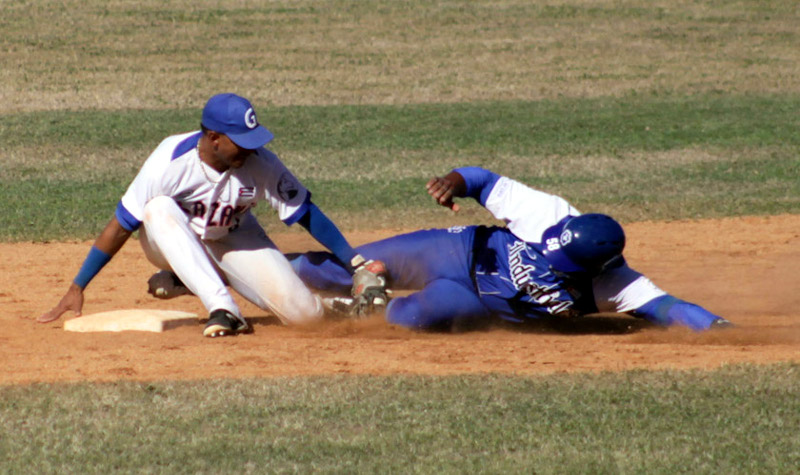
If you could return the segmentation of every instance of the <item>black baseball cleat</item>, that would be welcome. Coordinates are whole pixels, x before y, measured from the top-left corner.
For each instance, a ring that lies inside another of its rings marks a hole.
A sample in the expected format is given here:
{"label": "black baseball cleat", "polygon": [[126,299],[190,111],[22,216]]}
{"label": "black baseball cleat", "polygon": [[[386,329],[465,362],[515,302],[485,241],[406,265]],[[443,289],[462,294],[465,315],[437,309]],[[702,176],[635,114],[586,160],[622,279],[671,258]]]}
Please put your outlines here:
{"label": "black baseball cleat", "polygon": [[192,293],[175,274],[169,271],[161,270],[150,277],[148,281],[148,292],[156,298],[163,299],[170,299],[184,295],[193,295]]}
{"label": "black baseball cleat", "polygon": [[709,329],[721,329],[734,328],[735,326],[733,323],[723,318],[716,318],[710,325]]}
{"label": "black baseball cleat", "polygon": [[223,336],[231,336],[248,331],[249,327],[246,321],[235,316],[226,310],[220,309],[211,312],[203,333],[203,336],[213,338]]}

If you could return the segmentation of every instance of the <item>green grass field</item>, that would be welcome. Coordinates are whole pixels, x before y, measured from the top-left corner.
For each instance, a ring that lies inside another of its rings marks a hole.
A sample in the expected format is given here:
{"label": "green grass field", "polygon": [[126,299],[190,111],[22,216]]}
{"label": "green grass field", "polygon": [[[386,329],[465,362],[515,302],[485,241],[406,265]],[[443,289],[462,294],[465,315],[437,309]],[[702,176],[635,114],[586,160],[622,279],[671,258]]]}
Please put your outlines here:
{"label": "green grass field", "polygon": [[366,473],[793,473],[800,462],[800,443],[795,434],[800,421],[800,369],[796,364],[767,367],[731,366],[715,372],[635,372],[592,375],[558,375],[530,378],[484,375],[457,377],[358,377],[284,378],[183,383],[169,382],[24,386],[0,388],[0,449],[6,473],[25,473],[35,466],[38,473],[109,473],[284,473],[289,472]]}
{"label": "green grass field", "polygon": [[[193,1],[7,0],[0,21],[0,193],[0,241],[91,240],[102,227],[143,160],[164,136],[197,128],[201,106],[211,94],[232,90],[252,99],[263,123],[277,134],[272,147],[314,193],[315,201],[347,231],[369,227],[409,228],[483,222],[490,216],[473,204],[456,217],[435,206],[422,191],[426,179],[460,165],[483,165],[569,199],[581,210],[611,213],[623,221],[800,213],[800,48],[800,9],[790,0],[674,0],[432,1]],[[0,471],[7,473],[220,473],[304,472],[457,473],[794,473],[800,464],[798,367],[735,367],[707,372],[642,372],[526,378],[509,376],[284,378],[267,380],[10,386],[0,387]],[[263,207],[259,216],[271,231],[284,229]]]}
{"label": "green grass field", "polygon": [[[387,106],[313,106],[269,108],[263,121],[278,135],[272,147],[312,191],[316,202],[348,230],[369,226],[406,228],[449,225],[490,219],[474,207],[462,217],[453,217],[437,208],[423,191],[427,179],[457,166],[484,166],[563,196],[583,210],[611,213],[624,221],[786,213],[800,211],[800,186],[795,178],[800,173],[799,96],[705,96],[608,99]],[[17,113],[4,116],[2,132],[6,149],[0,176],[0,198],[14,213],[0,232],[4,240],[56,240],[62,238],[88,238],[100,231],[143,160],[165,135],[197,129],[198,109],[143,111],[69,111]],[[260,210],[267,223],[271,213]],[[31,142],[38,153],[31,155]]]}

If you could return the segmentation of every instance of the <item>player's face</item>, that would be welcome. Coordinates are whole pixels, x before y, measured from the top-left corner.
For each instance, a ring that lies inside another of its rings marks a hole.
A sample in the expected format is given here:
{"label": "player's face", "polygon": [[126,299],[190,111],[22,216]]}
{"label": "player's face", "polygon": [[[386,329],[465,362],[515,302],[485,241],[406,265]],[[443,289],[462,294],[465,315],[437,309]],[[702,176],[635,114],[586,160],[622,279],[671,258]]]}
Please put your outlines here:
{"label": "player's face", "polygon": [[218,163],[226,169],[229,168],[239,168],[244,165],[246,160],[253,152],[253,150],[245,149],[238,146],[225,135],[219,134],[215,142],[215,157]]}

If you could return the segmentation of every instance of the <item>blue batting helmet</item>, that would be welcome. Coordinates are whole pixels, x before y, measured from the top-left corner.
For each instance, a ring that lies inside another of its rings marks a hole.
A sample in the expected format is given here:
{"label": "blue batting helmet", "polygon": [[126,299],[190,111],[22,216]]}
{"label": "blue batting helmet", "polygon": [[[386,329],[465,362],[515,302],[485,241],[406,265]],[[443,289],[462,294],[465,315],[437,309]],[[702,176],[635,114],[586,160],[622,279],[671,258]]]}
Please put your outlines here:
{"label": "blue batting helmet", "polygon": [[609,216],[602,214],[585,214],[568,219],[560,230],[555,244],[556,235],[559,231],[559,226],[555,226],[547,230],[544,237],[547,244],[545,255],[549,263],[554,270],[565,273],[587,272],[594,275],[598,274],[607,268],[621,261],[622,252],[625,245],[625,234],[620,224]]}

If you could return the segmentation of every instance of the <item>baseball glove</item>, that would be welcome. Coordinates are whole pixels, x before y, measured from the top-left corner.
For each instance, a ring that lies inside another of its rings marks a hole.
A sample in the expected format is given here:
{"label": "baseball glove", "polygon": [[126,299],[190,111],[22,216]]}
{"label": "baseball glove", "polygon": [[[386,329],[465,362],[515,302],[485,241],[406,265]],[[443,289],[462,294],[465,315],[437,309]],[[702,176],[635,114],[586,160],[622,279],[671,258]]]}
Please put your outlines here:
{"label": "baseball glove", "polygon": [[386,266],[382,261],[374,260],[366,260],[358,254],[353,260],[352,264],[354,268],[352,294],[353,300],[353,304],[349,313],[356,317],[363,317],[375,311],[384,309],[388,303],[389,299],[386,287]]}

